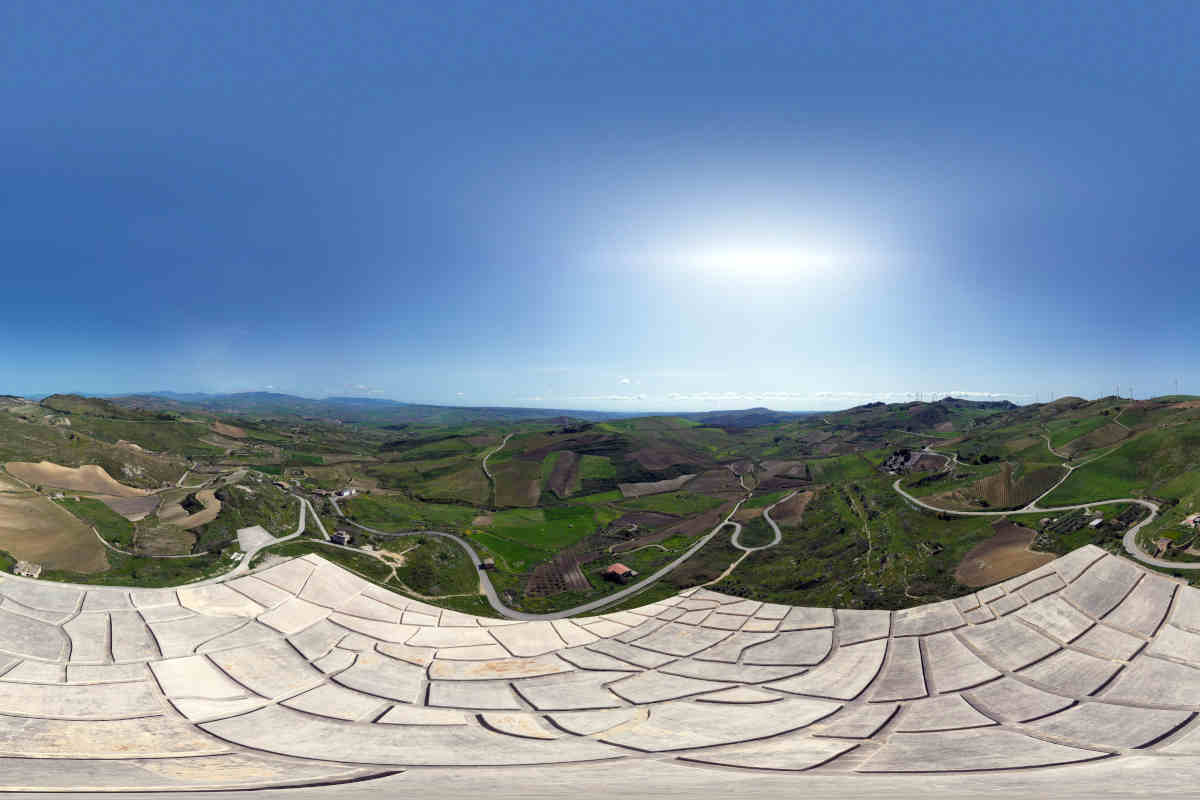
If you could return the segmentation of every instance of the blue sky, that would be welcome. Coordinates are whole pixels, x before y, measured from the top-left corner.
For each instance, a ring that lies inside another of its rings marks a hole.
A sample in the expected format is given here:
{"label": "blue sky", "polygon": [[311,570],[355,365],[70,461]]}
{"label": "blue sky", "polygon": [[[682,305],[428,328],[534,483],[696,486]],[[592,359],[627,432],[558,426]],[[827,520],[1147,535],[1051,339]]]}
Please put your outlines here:
{"label": "blue sky", "polygon": [[941,393],[1031,401],[1056,395],[1148,394],[1200,390],[1195,353],[1200,316],[1195,146],[1198,7],[1194,4],[845,2],[689,3],[6,3],[0,7],[0,264],[0,393],[275,390],[312,396],[366,394],[417,402],[645,410],[747,407],[818,409]]}

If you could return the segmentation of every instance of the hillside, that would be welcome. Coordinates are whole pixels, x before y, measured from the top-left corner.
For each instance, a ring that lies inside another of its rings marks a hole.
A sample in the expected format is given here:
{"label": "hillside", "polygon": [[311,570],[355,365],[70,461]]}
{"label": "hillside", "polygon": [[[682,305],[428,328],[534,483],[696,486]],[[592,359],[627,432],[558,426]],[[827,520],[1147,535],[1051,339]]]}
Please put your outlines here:
{"label": "hillside", "polygon": [[173,419],[174,415],[163,411],[155,412],[122,405],[110,400],[70,394],[53,394],[41,400],[39,404],[45,408],[67,414],[78,414],[129,420],[166,420]]}
{"label": "hillside", "polygon": [[[222,396],[134,396],[112,400],[55,394],[38,404],[14,398],[0,412],[0,457],[3,461],[97,467],[135,490],[151,490],[151,498],[113,506],[138,521],[122,523],[100,504],[63,506],[149,553],[207,552],[201,571],[180,565],[172,575],[197,577],[237,554],[236,529],[257,523],[278,531],[298,492],[311,500],[330,532],[342,528],[351,546],[390,547],[389,533],[431,529],[466,536],[479,556],[495,561],[489,578],[507,606],[533,613],[570,608],[617,591],[600,573],[613,560],[647,575],[690,552],[735,509],[751,541],[771,542],[762,511],[780,502],[781,543],[754,555],[722,583],[722,591],[766,601],[902,608],[965,593],[956,576],[966,552],[993,552],[991,520],[951,518],[915,508],[895,492],[891,483],[942,510],[1019,510],[1036,500],[1046,505],[1149,496],[1168,505],[1149,531],[1159,538],[1177,535],[1184,515],[1200,509],[1200,400],[1181,396],[1142,401],[1068,398],[1025,406],[947,397],[934,402],[874,403],[829,413],[778,412],[767,408],[585,419],[588,412],[535,410],[553,416],[522,418],[530,410],[441,408],[359,398],[308,399],[258,393]],[[1135,518],[1137,507],[1112,506],[1112,525],[1093,529],[1082,514],[1046,523],[1041,515],[1025,515],[1004,533],[1027,558],[1026,538],[1036,536],[1056,553],[1088,541],[1119,549],[1118,525]],[[724,531],[646,593],[646,598],[717,578],[741,555]],[[435,569],[463,570],[458,550],[424,549],[393,588],[426,596],[471,582]],[[194,490],[221,486],[217,516],[201,528],[182,528],[179,520],[202,509]],[[455,607],[479,611],[478,599],[445,599]],[[335,505],[327,496],[348,489],[355,492]],[[114,555],[121,576],[133,568]],[[164,571],[146,569],[145,574],[164,581]]]}

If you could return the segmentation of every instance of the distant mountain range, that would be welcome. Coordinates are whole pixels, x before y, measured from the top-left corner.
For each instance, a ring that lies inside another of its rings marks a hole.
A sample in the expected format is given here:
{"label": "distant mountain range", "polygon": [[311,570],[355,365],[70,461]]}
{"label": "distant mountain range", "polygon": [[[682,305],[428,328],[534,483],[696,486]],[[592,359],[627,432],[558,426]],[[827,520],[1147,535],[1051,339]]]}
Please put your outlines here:
{"label": "distant mountain range", "polygon": [[573,409],[555,409],[489,406],[485,407],[448,406],[407,403],[388,399],[356,397],[331,397],[315,399],[270,392],[250,392],[227,394],[185,393],[160,391],[114,397],[110,401],[124,407],[154,412],[200,410],[212,413],[272,417],[294,417],[336,419],[345,422],[375,425],[427,424],[438,425],[556,419],[574,419],[594,422],[648,416],[669,416],[685,418],[716,427],[747,428],[809,416],[809,412],[785,412],[762,408],[739,410],[696,412],[616,412]]}
{"label": "distant mountain range", "polygon": [[[161,391],[97,398],[63,394],[46,397],[41,404],[64,412],[88,413],[132,419],[192,411],[263,418],[288,418],[324,419],[375,426],[430,425],[458,425],[476,423],[504,423],[556,419],[594,422],[656,416],[668,416],[692,420],[707,426],[729,429],[745,429],[806,418],[820,412],[789,412],[760,407],[746,409],[691,412],[604,411],[491,406],[479,407],[414,404],[389,399],[339,396],[316,399],[271,392],[251,392],[218,394]],[[916,411],[917,422],[933,424],[954,411],[1012,409],[1018,407],[1007,401],[973,401],[949,397],[932,403],[868,404],[837,413],[861,414],[905,410],[906,416]]]}

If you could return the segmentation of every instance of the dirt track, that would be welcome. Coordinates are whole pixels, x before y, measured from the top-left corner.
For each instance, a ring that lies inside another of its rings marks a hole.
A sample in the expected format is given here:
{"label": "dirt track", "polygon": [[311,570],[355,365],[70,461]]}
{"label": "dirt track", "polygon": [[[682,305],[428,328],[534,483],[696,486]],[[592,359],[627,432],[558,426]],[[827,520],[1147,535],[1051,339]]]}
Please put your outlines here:
{"label": "dirt track", "polygon": [[9,462],[5,466],[9,473],[29,484],[122,497],[140,497],[149,494],[148,490],[134,488],[120,483],[113,478],[101,467],[94,465],[86,465],[76,468],[64,467],[45,460],[37,464],[26,462]]}

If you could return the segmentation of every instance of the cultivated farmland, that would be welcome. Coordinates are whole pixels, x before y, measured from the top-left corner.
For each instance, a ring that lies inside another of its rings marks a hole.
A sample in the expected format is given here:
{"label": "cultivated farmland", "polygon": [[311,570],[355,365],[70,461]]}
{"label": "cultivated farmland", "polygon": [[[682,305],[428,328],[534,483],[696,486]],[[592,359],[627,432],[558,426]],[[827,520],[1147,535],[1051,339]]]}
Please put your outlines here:
{"label": "cultivated farmland", "polygon": [[33,493],[7,493],[0,493],[0,548],[16,557],[38,563],[49,569],[67,570],[82,573],[94,573],[104,571],[108,566],[105,548],[89,527],[51,501]]}
{"label": "cultivated farmland", "polygon": [[4,466],[10,474],[31,485],[42,485],[57,488],[123,497],[138,497],[147,494],[146,490],[127,486],[115,480],[101,467],[94,465],[86,465],[76,468],[65,467],[46,461],[38,463],[18,462],[9,462]]}

